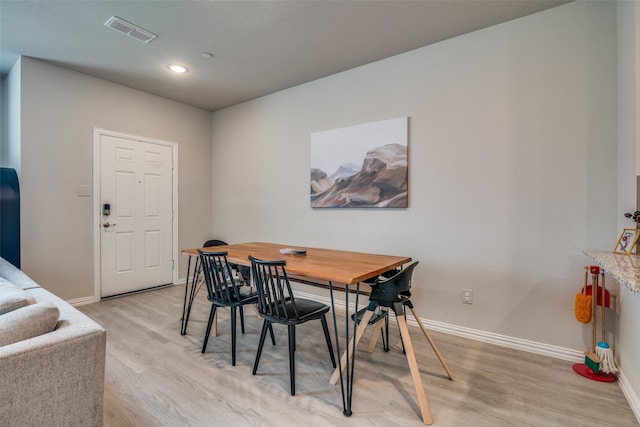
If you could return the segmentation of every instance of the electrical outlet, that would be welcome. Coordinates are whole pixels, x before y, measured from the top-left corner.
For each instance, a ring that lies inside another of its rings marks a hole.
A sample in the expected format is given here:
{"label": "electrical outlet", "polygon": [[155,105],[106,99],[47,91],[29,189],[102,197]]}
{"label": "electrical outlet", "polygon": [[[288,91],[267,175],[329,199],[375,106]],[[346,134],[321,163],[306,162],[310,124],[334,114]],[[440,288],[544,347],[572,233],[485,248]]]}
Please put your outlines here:
{"label": "electrical outlet", "polygon": [[473,302],[473,291],[470,289],[463,289],[462,292],[462,303],[468,304],[472,304]]}

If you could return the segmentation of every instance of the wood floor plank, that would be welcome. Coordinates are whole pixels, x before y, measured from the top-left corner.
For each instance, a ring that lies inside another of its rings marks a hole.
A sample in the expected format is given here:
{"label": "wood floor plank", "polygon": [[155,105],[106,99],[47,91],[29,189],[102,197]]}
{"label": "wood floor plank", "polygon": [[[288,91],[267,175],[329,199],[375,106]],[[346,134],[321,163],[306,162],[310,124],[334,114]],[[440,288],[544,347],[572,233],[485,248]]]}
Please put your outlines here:
{"label": "wood floor plank", "polygon": [[[232,368],[229,312],[220,309],[218,336],[211,336],[205,355],[200,352],[210,307],[204,295],[197,295],[186,335],[179,335],[184,287],[172,286],[147,292],[106,300],[78,308],[107,329],[107,348],[104,421],[106,427],[187,426],[350,426],[423,426],[413,381],[400,341],[394,318],[390,319],[390,352],[383,352],[380,342],[373,353],[366,352],[372,329],[366,331],[357,350],[352,417],[343,417],[339,387],[328,383],[332,370],[321,328],[313,322],[301,326],[297,334],[296,367],[296,396],[289,396],[287,329],[274,324],[277,346],[266,341],[257,376],[250,375],[262,323],[252,310],[245,310],[246,334],[241,334],[238,325],[237,366]],[[572,371],[572,363],[430,331],[432,337],[456,379],[451,381],[419,328],[408,326],[434,424],[439,427],[552,426],[639,426],[617,383],[599,383],[579,376]]]}

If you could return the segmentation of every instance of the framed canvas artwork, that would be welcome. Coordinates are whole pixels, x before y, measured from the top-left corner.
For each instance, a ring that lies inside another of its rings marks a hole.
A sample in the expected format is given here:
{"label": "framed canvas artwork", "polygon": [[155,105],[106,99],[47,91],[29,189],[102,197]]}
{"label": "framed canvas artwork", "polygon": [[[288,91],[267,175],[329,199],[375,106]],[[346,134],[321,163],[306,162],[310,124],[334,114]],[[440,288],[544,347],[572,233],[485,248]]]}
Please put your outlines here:
{"label": "framed canvas artwork", "polygon": [[311,134],[310,200],[312,208],[408,208],[408,117],[401,117],[315,133]]}

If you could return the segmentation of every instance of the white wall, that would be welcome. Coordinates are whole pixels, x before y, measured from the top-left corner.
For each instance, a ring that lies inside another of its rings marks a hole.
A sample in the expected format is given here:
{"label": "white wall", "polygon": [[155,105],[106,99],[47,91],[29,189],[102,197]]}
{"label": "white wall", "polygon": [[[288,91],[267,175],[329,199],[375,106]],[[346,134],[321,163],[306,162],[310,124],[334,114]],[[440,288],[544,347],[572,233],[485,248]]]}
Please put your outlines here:
{"label": "white wall", "polygon": [[[92,128],[96,127],[178,143],[179,197],[179,248],[199,246],[210,235],[211,201],[211,187],[209,179],[211,167],[211,117],[209,112],[158,97],[26,57],[21,59],[22,114],[21,119],[21,186],[22,268],[44,287],[67,300],[93,296],[93,259],[92,198],[76,196],[78,185],[92,185]],[[179,277],[185,277],[186,263],[184,257],[179,257],[180,267]]]}
{"label": "white wall", "polygon": [[[619,0],[618,5],[618,160],[618,229],[633,226],[622,214],[635,211],[637,193],[635,187],[637,183],[634,175],[640,175],[640,167],[638,167],[640,135],[638,115],[640,111],[640,92],[638,91],[640,79],[639,67],[640,55],[640,5],[636,2]],[[637,366],[640,359],[640,295],[633,294],[629,289],[623,288],[618,300],[616,330],[616,352],[620,365],[624,367],[621,384],[631,403],[638,418],[640,419],[640,369],[629,369],[629,367]]]}
{"label": "white wall", "polygon": [[[589,339],[573,315],[573,301],[582,284],[582,267],[591,262],[581,253],[584,248],[610,248],[617,236],[616,65],[616,5],[609,2],[577,2],[433,45],[213,113],[213,227],[215,234],[231,242],[258,240],[410,256],[421,262],[415,272],[414,299],[422,316],[439,322],[581,351]],[[314,210],[309,207],[309,133],[406,115],[410,116],[410,208],[397,210],[352,209]],[[462,287],[474,290],[474,305],[461,304]]]}

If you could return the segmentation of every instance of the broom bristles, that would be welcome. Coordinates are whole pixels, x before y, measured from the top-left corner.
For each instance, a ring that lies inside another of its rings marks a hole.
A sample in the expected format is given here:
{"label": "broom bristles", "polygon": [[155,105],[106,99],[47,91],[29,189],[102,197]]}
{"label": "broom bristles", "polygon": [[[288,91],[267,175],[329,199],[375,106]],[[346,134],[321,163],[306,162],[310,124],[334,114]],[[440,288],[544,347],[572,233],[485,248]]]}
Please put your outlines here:
{"label": "broom bristles", "polygon": [[604,342],[599,342],[596,348],[596,353],[601,360],[600,370],[608,374],[614,374],[618,372],[613,355],[612,351],[608,344]]}

